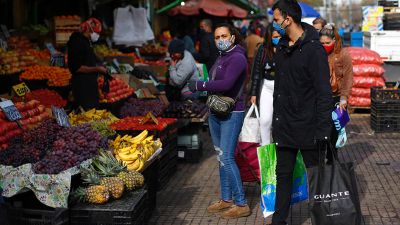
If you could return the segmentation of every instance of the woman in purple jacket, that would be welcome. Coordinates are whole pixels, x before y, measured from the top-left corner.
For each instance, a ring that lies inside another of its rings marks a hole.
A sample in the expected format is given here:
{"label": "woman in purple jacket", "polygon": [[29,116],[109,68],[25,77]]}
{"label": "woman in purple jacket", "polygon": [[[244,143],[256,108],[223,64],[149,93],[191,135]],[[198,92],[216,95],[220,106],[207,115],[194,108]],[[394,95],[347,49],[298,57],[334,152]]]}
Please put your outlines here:
{"label": "woman in purple jacket", "polygon": [[239,134],[241,130],[244,118],[245,103],[244,86],[247,68],[247,60],[245,54],[245,49],[239,45],[241,38],[239,33],[235,28],[228,24],[222,24],[216,27],[214,34],[214,38],[216,45],[220,52],[220,55],[211,69],[209,74],[211,74],[212,80],[208,82],[189,82],[189,88],[193,91],[206,91],[221,94],[237,100],[233,110],[228,116],[222,117],[211,113],[209,116],[209,126],[212,139],[215,149],[218,153],[221,191],[221,199],[207,208],[208,212],[213,213],[223,212],[221,217],[228,219],[249,216],[251,212],[246,200],[238,167],[234,158],[234,154]]}

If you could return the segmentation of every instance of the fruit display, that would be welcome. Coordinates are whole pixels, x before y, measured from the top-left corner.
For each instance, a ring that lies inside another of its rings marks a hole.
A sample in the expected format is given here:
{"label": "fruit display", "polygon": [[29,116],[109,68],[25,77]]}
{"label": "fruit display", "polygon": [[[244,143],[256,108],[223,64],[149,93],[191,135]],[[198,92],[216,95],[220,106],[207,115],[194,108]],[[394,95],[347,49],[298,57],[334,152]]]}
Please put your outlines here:
{"label": "fruit display", "polygon": [[12,49],[25,50],[30,49],[34,46],[32,44],[26,36],[12,36],[14,37],[10,37],[7,42],[9,48]]}
{"label": "fruit display", "polygon": [[68,69],[58,67],[44,66],[37,65],[35,66],[31,66],[26,68],[24,72],[21,74],[20,79],[25,80],[48,80],[47,84],[50,86],[54,86],[59,87],[68,86],[70,82],[71,76],[71,74]]}
{"label": "fruit display", "polygon": [[121,79],[117,78],[115,78],[109,81],[109,92],[107,93],[102,93],[101,90],[103,86],[104,82],[104,78],[103,77],[99,77],[98,81],[99,91],[101,92],[100,97],[100,102],[107,103],[113,103],[126,98],[130,96],[134,93],[134,89],[129,86],[128,84],[124,83]]}
{"label": "fruit display", "polygon": [[56,16],[54,17],[54,21],[55,29],[54,27],[55,33],[55,40],[56,44],[60,45],[61,44],[66,44],[69,39],[70,35],[74,32],[79,30],[79,26],[81,22],[81,18],[79,16],[75,15],[62,15],[60,16]]}
{"label": "fruit display", "polygon": [[36,25],[30,24],[32,25],[22,27],[22,29],[29,32],[31,31],[36,32],[40,35],[43,36],[47,34],[48,34],[49,30],[45,25],[39,24],[34,24]]}
{"label": "fruit display", "polygon": [[120,121],[115,122],[110,125],[111,128],[117,131],[120,130],[120,131],[127,130],[133,130],[138,131],[143,130],[160,131],[166,128],[169,124],[177,122],[175,118],[157,118],[158,124],[147,122],[149,123],[143,123],[144,117],[142,116],[136,116],[134,117],[128,117],[118,120]]}
{"label": "fruit display", "polygon": [[13,51],[15,50],[10,51],[0,52],[0,75],[8,74],[12,74],[21,72],[25,67],[35,65],[37,63],[34,57],[34,56],[31,55],[29,51]]}
{"label": "fruit display", "polygon": [[147,44],[149,45],[145,45],[141,48],[140,49],[140,53],[143,55],[154,55],[156,56],[165,55],[167,51],[167,47],[162,46],[159,44]]}
{"label": "fruit display", "polygon": [[103,44],[99,45],[94,45],[93,49],[98,56],[103,57],[122,56],[132,57],[135,60],[130,63],[136,63],[143,62],[143,59],[139,58],[134,52],[128,53],[123,53],[115,49],[110,48]]}
{"label": "fruit display", "polygon": [[19,137],[14,139],[10,142],[10,146],[5,150],[0,152],[0,164],[4,165],[8,165],[16,167],[28,163],[35,163],[42,159],[48,150],[51,149],[53,143],[56,139],[57,134],[62,128],[53,119],[47,119],[37,127],[31,130],[26,131]]}
{"label": "fruit display", "polygon": [[29,49],[28,52],[34,57],[38,59],[42,59],[47,60],[49,61],[51,56],[49,51],[48,49],[42,50],[33,49]]}
{"label": "fruit display", "polygon": [[197,100],[192,101],[190,100],[186,100],[188,101],[180,102],[170,102],[170,103],[164,114],[165,117],[176,118],[199,118],[203,117],[205,113],[207,113],[208,109],[206,105],[204,103]]}
{"label": "fruit display", "polygon": [[98,154],[98,150],[101,148],[108,149],[107,139],[103,138],[99,133],[91,129],[90,124],[84,124],[82,125],[65,128],[65,126],[57,132],[56,139],[53,143],[51,149],[40,161],[34,164],[34,171],[39,174],[57,174],[65,170],[78,165],[82,162],[93,157]]}
{"label": "fruit display", "polygon": [[134,137],[127,135],[122,136],[118,135],[116,139],[112,141],[110,145],[114,149],[114,153],[117,160],[122,161],[129,171],[141,171],[144,166],[146,161],[154,154],[156,150],[162,147],[160,139],[154,140],[153,136],[148,136],[148,131],[144,130],[138,135]]}
{"label": "fruit display", "polygon": [[108,124],[118,121],[119,119],[116,117],[111,113],[106,110],[100,110],[92,109],[87,111],[76,114],[75,112],[71,112],[69,115],[69,121],[71,125],[78,125],[88,123],[95,121],[104,121]]}
{"label": "fruit display", "polygon": [[120,111],[120,117],[123,118],[131,116],[143,116],[147,114],[148,112],[152,112],[153,115],[157,117],[162,115],[164,111],[165,107],[165,105],[158,99],[145,99],[129,98],[125,104],[122,107]]}
{"label": "fruit display", "polygon": [[34,90],[26,94],[26,100],[36,100],[38,101],[47,108],[51,108],[51,106],[56,106],[54,107],[62,108],[66,106],[67,105],[67,101],[62,98],[56,91],[45,89],[37,89],[39,90]]}
{"label": "fruit display", "polygon": [[22,129],[17,126],[19,125],[15,122],[8,121],[4,113],[0,110],[0,150],[8,148],[8,142],[13,138],[21,134],[23,130],[31,129],[39,124],[46,119],[50,117],[49,113],[45,111],[45,106],[41,105],[38,101],[32,100],[26,103],[22,102],[16,102],[15,105],[18,110],[21,113],[22,119],[18,120],[22,127]]}
{"label": "fruit display", "polygon": [[85,201],[92,204],[102,204],[108,201],[110,197],[114,199],[118,199],[122,197],[123,193],[127,190],[129,191],[144,186],[144,177],[140,173],[133,171],[127,171],[126,166],[116,159],[111,152],[100,150],[99,155],[93,158],[91,165],[87,168],[81,168],[81,174],[85,184],[90,186],[86,188],[81,187],[75,193],[75,197],[80,197],[81,201]]}
{"label": "fruit display", "polygon": [[115,136],[116,134],[117,133],[108,126],[108,122],[104,121],[91,121],[90,124],[93,130],[94,130],[101,134],[102,137],[106,137],[106,138]]}

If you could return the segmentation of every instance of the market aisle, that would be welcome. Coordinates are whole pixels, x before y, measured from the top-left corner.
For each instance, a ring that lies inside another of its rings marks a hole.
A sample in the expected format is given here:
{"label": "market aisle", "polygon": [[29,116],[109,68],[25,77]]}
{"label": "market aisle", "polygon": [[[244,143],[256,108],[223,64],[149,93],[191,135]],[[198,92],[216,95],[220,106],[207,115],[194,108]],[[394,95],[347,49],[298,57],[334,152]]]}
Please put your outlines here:
{"label": "market aisle", "polygon": [[[345,148],[340,151],[340,158],[344,161],[355,160],[358,166],[356,170],[358,179],[362,211],[367,225],[400,225],[400,187],[397,183],[400,179],[400,153],[398,145],[400,134],[374,134],[371,130],[369,124],[369,115],[353,115],[351,124],[348,129],[349,142]],[[250,217],[233,220],[225,220],[216,215],[206,213],[206,207],[213,201],[218,199],[219,193],[218,165],[212,150],[212,144],[207,132],[202,133],[204,154],[199,164],[179,163],[178,171],[169,182],[167,186],[158,193],[157,208],[149,222],[150,225],[165,225],[169,224],[178,225],[183,224],[187,225],[226,224],[248,225],[252,224],[264,224],[269,220],[264,220],[261,213],[259,199],[259,188],[257,184],[251,183],[246,185],[246,195],[253,213]],[[288,220],[289,224],[298,225],[310,225],[311,223],[308,217],[307,202],[293,207],[292,223]],[[377,165],[380,164],[387,164],[389,161],[391,165]]]}

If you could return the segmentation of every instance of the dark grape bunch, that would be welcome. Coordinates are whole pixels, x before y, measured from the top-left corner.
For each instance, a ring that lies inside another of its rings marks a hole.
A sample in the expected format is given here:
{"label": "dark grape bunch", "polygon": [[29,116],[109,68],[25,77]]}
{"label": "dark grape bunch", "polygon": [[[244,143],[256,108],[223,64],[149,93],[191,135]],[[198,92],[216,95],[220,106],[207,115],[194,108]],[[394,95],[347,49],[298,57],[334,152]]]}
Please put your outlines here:
{"label": "dark grape bunch", "polygon": [[77,126],[63,129],[57,133],[57,137],[52,146],[52,151],[48,153],[45,157],[34,165],[34,172],[41,174],[56,174],[67,169],[80,164],[83,161],[93,157],[97,154],[99,148],[108,148],[107,139],[103,138],[99,133],[91,129],[90,125],[85,124]]}
{"label": "dark grape bunch", "polygon": [[154,116],[158,117],[162,115],[164,111],[165,107],[165,105],[158,99],[145,99],[130,98],[123,106],[120,111],[120,114],[122,118],[134,116],[143,116],[147,114],[148,112],[152,112]]}
{"label": "dark grape bunch", "polygon": [[165,110],[164,115],[165,117],[176,118],[197,118],[202,117],[207,110],[207,106],[202,102],[198,100],[190,101],[189,99],[188,101],[182,102],[170,102],[170,103],[167,109]]}
{"label": "dark grape bunch", "polygon": [[34,163],[38,161],[43,158],[47,151],[51,149],[52,144],[56,138],[57,133],[61,128],[55,121],[51,119],[47,119],[40,125],[34,129],[25,132],[21,135],[11,140],[9,147],[5,150],[0,153],[0,164],[12,166],[17,167],[24,164],[29,163]]}

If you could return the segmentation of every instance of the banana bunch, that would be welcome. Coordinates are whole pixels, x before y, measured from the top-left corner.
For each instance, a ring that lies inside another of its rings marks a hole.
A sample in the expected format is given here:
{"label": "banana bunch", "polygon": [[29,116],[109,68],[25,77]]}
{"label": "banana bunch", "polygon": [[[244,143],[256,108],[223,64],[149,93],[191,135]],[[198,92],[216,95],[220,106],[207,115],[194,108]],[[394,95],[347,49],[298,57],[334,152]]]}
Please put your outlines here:
{"label": "banana bunch", "polygon": [[155,140],[153,136],[148,136],[148,131],[146,130],[134,137],[127,135],[122,136],[118,135],[116,139],[110,143],[114,151],[115,158],[121,161],[126,165],[128,170],[142,171],[145,163],[154,153],[158,149],[162,147],[161,141],[159,139]]}
{"label": "banana bunch", "polygon": [[106,110],[101,110],[91,109],[91,110],[76,114],[72,111],[69,115],[69,120],[72,125],[78,125],[91,122],[94,121],[107,121],[107,125],[120,120],[111,113]]}

